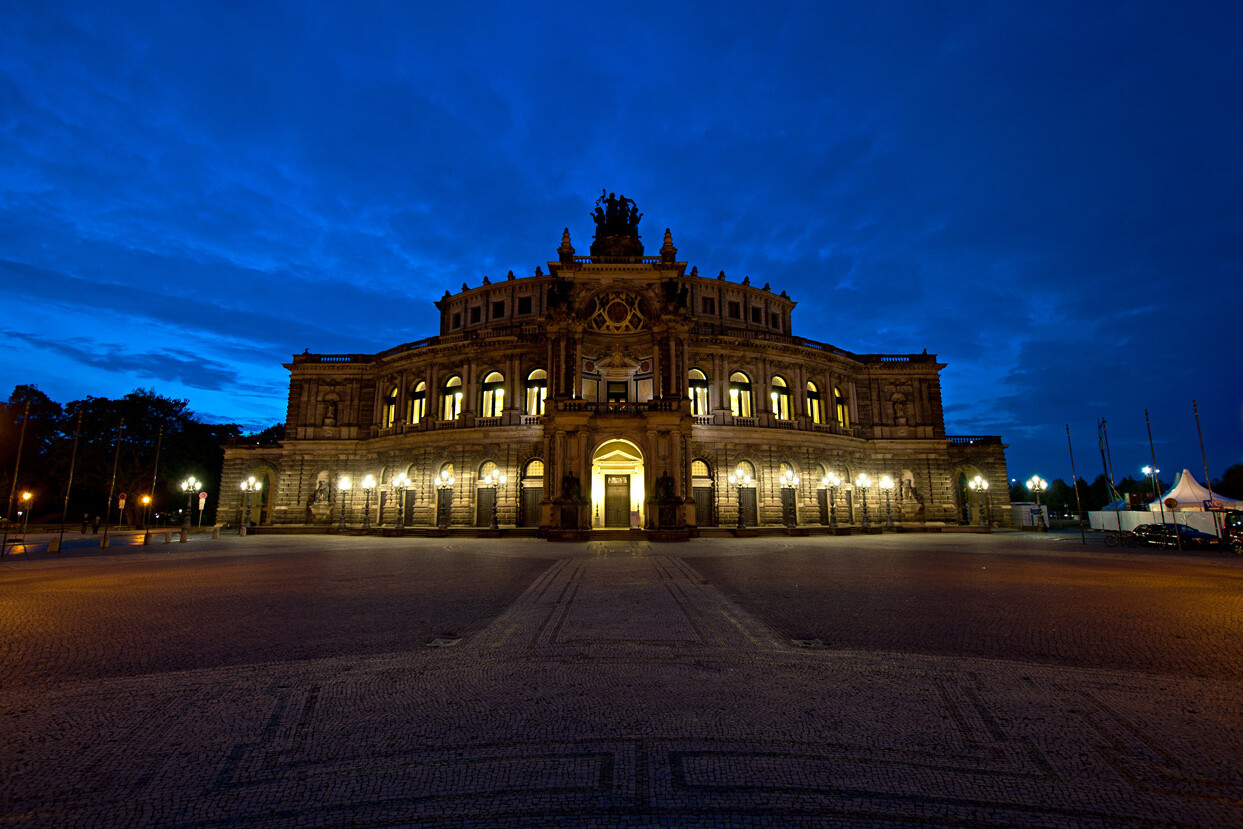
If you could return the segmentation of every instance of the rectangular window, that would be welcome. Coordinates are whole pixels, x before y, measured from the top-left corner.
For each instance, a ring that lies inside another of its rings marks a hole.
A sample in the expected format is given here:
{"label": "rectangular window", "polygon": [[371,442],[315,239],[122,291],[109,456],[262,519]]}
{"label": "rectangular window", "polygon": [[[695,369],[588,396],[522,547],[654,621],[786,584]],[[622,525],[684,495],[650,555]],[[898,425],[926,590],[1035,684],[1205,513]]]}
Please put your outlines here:
{"label": "rectangular window", "polygon": [[505,301],[494,301],[492,304],[492,319],[499,319],[505,316]]}
{"label": "rectangular window", "polygon": [[770,313],[770,326],[771,328],[780,330],[781,327],[780,322],[780,316],[776,313]]}
{"label": "rectangular window", "polygon": [[713,297],[702,297],[701,304],[703,313],[708,314],[715,314],[715,301]]}
{"label": "rectangular window", "polygon": [[532,313],[532,297],[528,296],[523,296],[517,298],[517,311],[518,315],[526,315]]}
{"label": "rectangular window", "polygon": [[453,312],[452,317],[451,328],[456,329],[461,327],[462,321],[462,317],[460,312]]}
{"label": "rectangular window", "polygon": [[476,306],[469,309],[470,320],[471,324],[478,324],[481,320],[481,306]]}
{"label": "rectangular window", "polygon": [[755,324],[762,324],[761,308],[753,307],[751,310],[751,322]]}
{"label": "rectangular window", "polygon": [[737,301],[728,301],[728,316],[733,319],[741,319],[742,316],[741,311],[741,304]]}
{"label": "rectangular window", "polygon": [[628,383],[625,381],[609,381],[607,384],[607,402],[612,403],[623,403],[628,401],[627,390]]}

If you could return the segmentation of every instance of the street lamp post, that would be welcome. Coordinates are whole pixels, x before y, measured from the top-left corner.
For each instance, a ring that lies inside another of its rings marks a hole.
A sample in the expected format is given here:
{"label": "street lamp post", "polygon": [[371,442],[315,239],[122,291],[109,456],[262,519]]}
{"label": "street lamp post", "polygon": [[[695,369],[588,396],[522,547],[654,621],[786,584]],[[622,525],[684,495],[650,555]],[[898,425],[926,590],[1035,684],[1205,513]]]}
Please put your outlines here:
{"label": "street lamp post", "polygon": [[985,515],[985,508],[984,493],[989,489],[989,483],[978,474],[967,484],[977,496],[977,509],[979,513],[981,526],[986,526]]}
{"label": "street lamp post", "polygon": [[[795,494],[800,481],[800,477],[790,469],[785,469],[781,475],[781,485],[783,492],[789,492]],[[793,528],[797,526],[798,522],[797,497],[791,497],[792,509],[790,513],[784,516],[787,528]]]}
{"label": "street lamp post", "polygon": [[25,491],[21,493],[22,511],[22,534],[24,538],[27,533],[28,527],[30,508],[34,494],[29,491]]}
{"label": "street lamp post", "polygon": [[338,481],[338,486],[340,506],[339,525],[339,532],[344,532],[346,528],[346,504],[348,493],[351,488],[351,482],[348,476],[342,475]]}
{"label": "street lamp post", "polygon": [[749,487],[752,480],[749,474],[744,472],[741,466],[729,474],[728,479],[729,483],[735,486],[737,490],[738,509],[737,518],[737,528],[742,530],[745,526],[742,498],[744,488]]}
{"label": "street lamp post", "polygon": [[262,487],[262,481],[258,480],[253,476],[249,476],[247,480],[240,482],[240,489],[244,497],[244,507],[243,514],[239,523],[239,536],[246,536],[251,512],[251,494],[260,491]]}
{"label": "street lamp post", "polygon": [[404,509],[405,491],[410,485],[410,480],[405,472],[401,472],[393,478],[391,484],[397,495],[398,504],[396,528],[400,534],[404,529]]}
{"label": "street lamp post", "polygon": [[1037,475],[1033,475],[1026,483],[1027,488],[1035,494],[1037,509],[1037,528],[1042,531],[1048,529],[1045,525],[1040,502],[1040,494],[1048,489],[1048,482]]}
{"label": "street lamp post", "polygon": [[895,527],[892,519],[890,494],[895,485],[893,479],[887,475],[883,475],[878,484],[885,494],[885,526],[891,529]]}
{"label": "street lamp post", "polygon": [[187,494],[187,503],[185,513],[183,514],[182,529],[188,531],[191,525],[192,503],[193,498],[198,488],[201,484],[194,476],[190,476],[181,482],[180,486],[181,490]]}
{"label": "street lamp post", "polygon": [[505,484],[507,480],[507,476],[500,472],[497,468],[493,468],[489,474],[484,477],[484,483],[492,488],[494,493],[492,501],[491,519],[490,530],[498,530],[498,513],[499,487]]}
{"label": "street lamp post", "polygon": [[364,477],[361,483],[365,498],[364,514],[362,524],[362,529],[364,532],[370,530],[370,504],[371,494],[376,486],[376,482],[373,476],[369,474]]}
{"label": "street lamp post", "polygon": [[841,478],[835,473],[829,472],[822,480],[822,484],[828,488],[829,492],[829,526],[835,528],[837,524],[835,506],[835,495],[836,489],[841,483]]}
{"label": "street lamp post", "polygon": [[448,529],[451,517],[449,509],[445,509],[443,493],[448,490],[451,504],[452,491],[456,478],[446,469],[442,469],[436,481],[436,487],[438,492],[437,507],[437,524],[440,529]]}
{"label": "street lamp post", "polygon": [[862,526],[865,530],[870,527],[870,523],[867,502],[867,492],[871,484],[870,478],[865,473],[861,473],[855,481],[856,487],[860,488],[862,499]]}
{"label": "street lamp post", "polygon": [[148,494],[142,496],[143,512],[143,518],[142,520],[144,533],[143,540],[144,545],[150,543],[149,519],[148,519],[151,496]]}

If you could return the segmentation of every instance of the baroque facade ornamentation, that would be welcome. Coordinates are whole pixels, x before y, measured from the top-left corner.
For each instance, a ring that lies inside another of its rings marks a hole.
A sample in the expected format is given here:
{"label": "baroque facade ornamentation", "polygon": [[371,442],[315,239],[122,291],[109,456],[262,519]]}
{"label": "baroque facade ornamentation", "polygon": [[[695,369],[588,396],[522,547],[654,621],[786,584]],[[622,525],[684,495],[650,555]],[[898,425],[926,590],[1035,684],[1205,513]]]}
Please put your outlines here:
{"label": "baroque facade ornamentation", "polygon": [[[667,230],[658,256],[644,256],[633,201],[604,195],[596,212],[597,233],[592,256],[576,255],[567,229],[548,272],[467,288],[439,299],[440,333],[374,354],[300,354],[292,356],[285,439],[275,446],[227,446],[222,485],[226,492],[251,475],[265,482],[247,517],[237,502],[236,519],[260,525],[359,527],[369,504],[368,526],[412,531],[499,525],[555,534],[632,527],[676,534],[712,526],[825,526],[975,524],[999,519],[1008,499],[1004,446],[997,436],[946,436],[938,364],[934,354],[859,354],[793,334],[794,302],[784,293],[687,271]],[[995,484],[984,494],[971,491],[967,485],[977,474]],[[368,474],[375,480],[374,492],[359,489]]]}

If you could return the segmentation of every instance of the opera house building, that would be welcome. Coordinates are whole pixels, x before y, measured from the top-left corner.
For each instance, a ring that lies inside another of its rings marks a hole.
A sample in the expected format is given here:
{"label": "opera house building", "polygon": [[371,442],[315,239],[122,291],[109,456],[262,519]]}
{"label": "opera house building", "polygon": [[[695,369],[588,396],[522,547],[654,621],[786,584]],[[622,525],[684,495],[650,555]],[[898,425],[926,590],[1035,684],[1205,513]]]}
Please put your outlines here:
{"label": "opera house building", "polygon": [[980,525],[1000,517],[1009,500],[1003,442],[997,436],[952,436],[945,434],[939,364],[934,354],[859,354],[796,334],[793,301],[785,292],[700,273],[680,260],[668,229],[656,256],[645,256],[633,201],[602,195],[590,255],[578,255],[566,229],[554,260],[527,277],[490,280],[439,299],[440,331],[432,336],[372,354],[298,354],[291,359],[285,438],[277,444],[227,446],[222,481],[221,521],[237,519],[257,528],[439,533],[471,528],[578,538],[623,530],[638,537],[689,537],[704,528],[785,528],[792,532]]}

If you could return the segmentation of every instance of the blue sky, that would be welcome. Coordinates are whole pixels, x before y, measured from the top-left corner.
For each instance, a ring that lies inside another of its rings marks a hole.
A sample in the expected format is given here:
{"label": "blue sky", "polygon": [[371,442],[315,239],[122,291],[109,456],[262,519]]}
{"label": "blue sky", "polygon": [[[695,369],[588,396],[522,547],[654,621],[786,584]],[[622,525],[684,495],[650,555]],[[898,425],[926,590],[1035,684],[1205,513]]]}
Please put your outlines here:
{"label": "blue sky", "polygon": [[1095,421],[1107,417],[1116,471],[1134,471],[1150,461],[1143,410],[1151,411],[1158,467],[1203,474],[1191,400],[1198,401],[1211,474],[1243,460],[1243,371],[1239,366],[1243,249],[1243,7],[1235,3],[630,3],[607,6],[492,3],[71,3],[0,0],[0,392],[30,381],[61,402],[87,395],[119,396],[139,386],[187,400],[204,418],[261,427],[283,419],[287,376],[280,364],[295,352],[371,352],[436,333],[435,298],[486,276],[528,275],[554,256],[564,226],[584,250],[594,229],[588,213],[602,187],[637,200],[650,253],[670,226],[681,257],[704,272],[769,284],[796,299],[795,332],[856,352],[934,352],[942,359],[947,428],[954,434],[1002,434],[1012,477],[1070,478],[1064,425],[1070,424],[1080,476],[1100,473]]}

